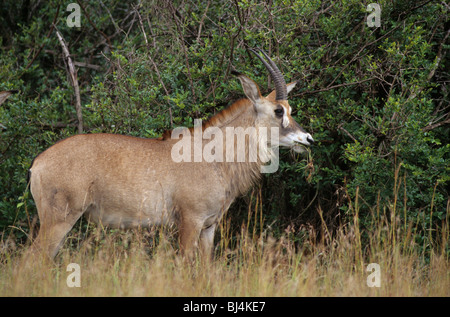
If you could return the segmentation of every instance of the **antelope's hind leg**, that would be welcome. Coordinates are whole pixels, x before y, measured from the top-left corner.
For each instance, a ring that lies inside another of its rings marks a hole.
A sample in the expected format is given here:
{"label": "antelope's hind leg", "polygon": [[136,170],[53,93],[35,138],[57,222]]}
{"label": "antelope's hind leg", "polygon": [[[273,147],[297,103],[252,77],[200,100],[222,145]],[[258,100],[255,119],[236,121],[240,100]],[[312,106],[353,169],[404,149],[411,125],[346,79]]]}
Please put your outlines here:
{"label": "antelope's hind leg", "polygon": [[64,194],[64,192],[57,192],[56,190],[47,197],[39,197],[42,199],[35,199],[40,221],[40,227],[38,235],[33,244],[34,250],[41,252],[52,258],[54,258],[62,245],[64,238],[84,212],[82,208],[77,208],[72,205],[68,195]]}

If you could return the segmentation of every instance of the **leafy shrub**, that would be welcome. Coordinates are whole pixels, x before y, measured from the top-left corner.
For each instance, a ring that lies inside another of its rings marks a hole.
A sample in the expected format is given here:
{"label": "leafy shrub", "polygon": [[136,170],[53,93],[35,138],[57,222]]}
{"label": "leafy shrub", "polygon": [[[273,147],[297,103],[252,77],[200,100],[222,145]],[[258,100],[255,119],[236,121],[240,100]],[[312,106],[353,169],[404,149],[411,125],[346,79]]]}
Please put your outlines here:
{"label": "leafy shrub", "polygon": [[[360,197],[359,216],[363,226],[369,227],[372,215],[404,210],[397,215],[404,222],[418,222],[417,239],[427,239],[436,227],[448,218],[449,147],[448,86],[448,9],[443,3],[407,1],[378,1],[382,9],[381,28],[369,28],[366,24],[367,13],[362,1],[276,1],[270,4],[248,0],[231,2],[151,1],[141,5],[116,1],[88,1],[83,5],[81,29],[66,27],[65,3],[37,5],[8,1],[0,9],[2,57],[0,63],[0,90],[19,89],[20,93],[10,98],[0,109],[0,122],[8,128],[1,131],[0,158],[0,228],[4,233],[11,224],[27,232],[35,212],[32,200],[26,193],[26,174],[33,157],[58,140],[77,132],[73,90],[67,75],[59,43],[50,25],[53,20],[66,40],[74,60],[84,64],[78,67],[85,131],[90,133],[109,132],[156,138],[167,128],[192,124],[192,118],[206,119],[244,95],[238,81],[229,75],[233,68],[246,73],[259,83],[266,94],[271,90],[266,70],[247,50],[257,45],[268,51],[285,74],[287,81],[300,80],[290,100],[296,120],[318,140],[309,160],[283,151],[279,173],[264,178],[261,193],[266,224],[279,234],[289,225],[299,232],[305,222],[318,227],[324,220],[331,231],[353,218],[352,201]],[[248,205],[257,195],[249,195],[232,206],[236,224],[247,220]],[[11,16],[17,17],[13,24],[10,20]]]}

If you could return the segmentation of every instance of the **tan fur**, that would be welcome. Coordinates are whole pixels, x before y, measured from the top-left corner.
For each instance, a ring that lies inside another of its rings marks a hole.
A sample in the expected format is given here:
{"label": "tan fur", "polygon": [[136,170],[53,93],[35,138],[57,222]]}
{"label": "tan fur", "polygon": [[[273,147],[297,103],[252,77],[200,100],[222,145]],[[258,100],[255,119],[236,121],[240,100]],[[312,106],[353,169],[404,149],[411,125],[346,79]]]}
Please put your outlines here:
{"label": "tan fur", "polygon": [[[180,243],[182,251],[192,251],[199,244],[202,254],[212,254],[214,231],[223,214],[237,196],[245,193],[260,177],[261,161],[253,162],[173,162],[170,149],[180,140],[171,138],[171,130],[158,139],[147,139],[111,134],[100,134],[78,135],[60,141],[36,157],[30,169],[31,174],[30,183],[31,191],[36,203],[41,225],[40,231],[34,245],[37,249],[42,250],[51,257],[55,256],[65,236],[82,215],[105,226],[123,228],[143,227],[176,222],[179,227]],[[274,116],[274,110],[280,102],[252,95],[256,102],[245,99],[239,100],[204,123],[203,130],[209,127],[217,127],[224,131],[228,127],[280,127],[280,120]],[[280,128],[282,138],[284,130],[301,133],[298,124],[291,118],[295,124],[286,129]],[[257,142],[249,136],[247,142]],[[285,105],[289,106],[287,101],[280,101]],[[244,87],[244,91],[249,95],[248,89]],[[203,140],[204,145],[210,140]],[[252,82],[246,82],[252,87]]]}

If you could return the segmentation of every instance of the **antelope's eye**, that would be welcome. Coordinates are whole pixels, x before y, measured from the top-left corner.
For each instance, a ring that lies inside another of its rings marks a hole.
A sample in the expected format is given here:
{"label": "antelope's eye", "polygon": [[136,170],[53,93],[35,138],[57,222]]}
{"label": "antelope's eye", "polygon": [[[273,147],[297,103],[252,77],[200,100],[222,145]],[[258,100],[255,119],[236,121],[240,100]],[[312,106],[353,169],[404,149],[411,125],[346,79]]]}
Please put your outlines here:
{"label": "antelope's eye", "polygon": [[274,110],[276,111],[274,111],[276,116],[278,117],[282,117],[284,113],[284,111],[282,107],[278,107],[278,108]]}

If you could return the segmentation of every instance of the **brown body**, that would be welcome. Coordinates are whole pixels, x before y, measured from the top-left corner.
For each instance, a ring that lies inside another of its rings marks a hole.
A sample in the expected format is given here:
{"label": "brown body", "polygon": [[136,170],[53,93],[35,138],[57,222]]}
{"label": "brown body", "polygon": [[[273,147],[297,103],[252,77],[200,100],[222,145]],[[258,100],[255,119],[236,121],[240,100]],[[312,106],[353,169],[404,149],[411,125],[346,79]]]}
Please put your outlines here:
{"label": "brown body", "polygon": [[173,163],[171,157],[171,150],[174,140],[163,140],[143,139],[118,135],[102,134],[74,136],[58,143],[37,157],[33,164],[30,183],[32,195],[35,199],[41,223],[40,231],[37,243],[44,239],[50,256],[54,256],[66,234],[83,214],[105,226],[122,228],[143,227],[179,221],[181,242],[183,246],[192,244],[202,230],[216,223],[222,211],[228,208],[234,198],[227,194],[225,176],[220,168],[208,168],[210,163],[189,162]]}
{"label": "brown body", "polygon": [[[161,139],[147,139],[111,134],[74,135],[57,143],[36,157],[30,169],[30,188],[36,203],[41,225],[35,246],[52,257],[56,254],[65,236],[83,214],[91,219],[105,226],[122,228],[145,227],[176,222],[179,227],[180,243],[183,251],[194,250],[198,244],[203,254],[211,254],[215,228],[221,217],[237,196],[245,193],[259,177],[262,161],[230,162],[208,162],[204,160],[200,162],[174,162],[171,151],[179,139],[172,139],[168,133]],[[228,127],[280,127],[279,144],[268,145],[262,148],[270,154],[270,148],[277,145],[296,147],[300,144],[309,145],[313,139],[292,118],[287,100],[275,100],[273,94],[266,97],[261,96],[257,84],[245,76],[238,75],[248,99],[240,100],[205,123],[202,128],[215,127],[223,131]],[[207,145],[210,140],[202,140],[202,148]],[[288,92],[294,85],[284,85]],[[255,141],[249,136],[246,144]],[[280,117],[280,106],[284,112]]]}

